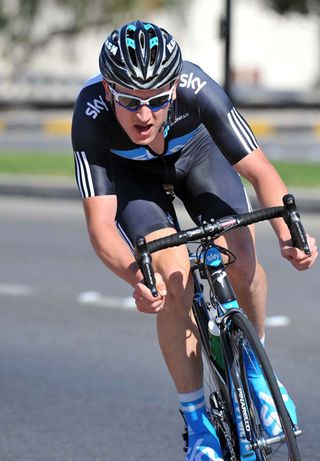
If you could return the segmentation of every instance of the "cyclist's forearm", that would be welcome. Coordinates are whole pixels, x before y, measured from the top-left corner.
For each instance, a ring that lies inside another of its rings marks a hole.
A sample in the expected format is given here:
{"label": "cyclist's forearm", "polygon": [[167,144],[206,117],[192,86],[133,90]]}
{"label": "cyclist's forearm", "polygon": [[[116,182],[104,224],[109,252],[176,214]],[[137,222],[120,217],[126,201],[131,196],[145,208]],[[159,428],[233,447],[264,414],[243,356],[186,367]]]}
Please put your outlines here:
{"label": "cyclist's forearm", "polygon": [[142,280],[142,275],[138,267],[133,255],[114,225],[104,224],[106,225],[93,226],[89,226],[88,229],[91,242],[95,251],[104,264],[117,275],[132,286]]}
{"label": "cyclist's forearm", "polygon": [[[276,169],[274,167],[259,148],[258,150],[244,158],[235,166],[236,170],[248,180],[253,186],[260,204],[262,208],[281,206],[283,205],[282,199],[288,192],[287,188]],[[282,219],[275,219],[271,221],[272,226],[280,241],[282,241],[290,239],[290,234],[286,225]]]}
{"label": "cyclist's forearm", "polygon": [[[283,206],[282,197],[287,194],[288,190],[279,175],[276,172],[276,178],[274,174],[270,175],[266,175],[257,182],[253,184],[256,194],[260,204],[264,208],[278,206]],[[286,241],[290,239],[290,233],[286,224],[282,218],[277,219],[269,220],[280,242],[281,241]]]}

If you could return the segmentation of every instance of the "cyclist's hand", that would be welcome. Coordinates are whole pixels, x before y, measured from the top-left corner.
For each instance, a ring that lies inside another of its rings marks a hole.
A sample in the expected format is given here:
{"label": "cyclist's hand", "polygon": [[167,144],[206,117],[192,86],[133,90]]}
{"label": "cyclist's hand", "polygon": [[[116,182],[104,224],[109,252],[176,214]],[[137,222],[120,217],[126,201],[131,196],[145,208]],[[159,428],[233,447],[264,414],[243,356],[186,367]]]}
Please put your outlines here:
{"label": "cyclist's hand", "polygon": [[312,236],[307,235],[308,243],[311,251],[311,255],[306,255],[303,251],[296,248],[292,246],[291,240],[280,242],[281,252],[282,256],[290,261],[291,263],[297,270],[302,271],[310,268],[315,261],[318,255],[317,244],[316,246],[316,241]]}
{"label": "cyclist's hand", "polygon": [[163,309],[165,304],[166,291],[166,287],[161,275],[159,273],[155,273],[156,285],[159,294],[158,297],[153,297],[150,291],[142,282],[137,284],[135,287],[133,294],[138,311],[146,313],[157,313]]}

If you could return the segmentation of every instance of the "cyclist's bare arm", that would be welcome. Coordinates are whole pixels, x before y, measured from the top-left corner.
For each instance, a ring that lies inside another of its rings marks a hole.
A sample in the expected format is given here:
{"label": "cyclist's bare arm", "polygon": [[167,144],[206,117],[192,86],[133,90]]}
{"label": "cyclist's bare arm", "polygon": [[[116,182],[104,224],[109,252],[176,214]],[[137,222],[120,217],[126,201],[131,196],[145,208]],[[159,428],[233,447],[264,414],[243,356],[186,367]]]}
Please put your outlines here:
{"label": "cyclist's bare arm", "polygon": [[142,280],[142,275],[128,246],[124,241],[116,227],[115,220],[117,203],[116,196],[111,195],[87,198],[83,200],[83,204],[86,217],[88,230],[91,242],[97,254],[104,264],[116,274],[128,283],[134,287],[137,283]]}
{"label": "cyclist's bare arm", "polygon": [[[261,149],[256,149],[238,162],[235,166],[236,171],[242,176],[246,178],[253,185],[259,201],[262,207],[269,207],[281,205],[283,196],[287,193],[287,188],[276,170],[266,157]],[[282,256],[290,261],[297,270],[304,270],[310,267],[316,260],[318,253],[315,239],[309,235],[307,236],[311,252],[311,255],[305,255],[303,251],[297,249],[292,247],[290,234],[286,225],[282,219],[274,219],[271,223],[279,240]]]}
{"label": "cyclist's bare arm", "polygon": [[151,313],[156,313],[163,307],[165,294],[165,286],[160,275],[156,273],[157,285],[160,294],[157,298],[153,297],[145,285],[141,282],[143,277],[138,267],[134,257],[128,246],[119,233],[115,224],[115,220],[117,203],[116,196],[110,195],[85,198],[83,202],[87,223],[88,230],[91,242],[98,256],[108,268],[132,286],[134,289],[133,295],[135,299],[137,307],[140,311]]}

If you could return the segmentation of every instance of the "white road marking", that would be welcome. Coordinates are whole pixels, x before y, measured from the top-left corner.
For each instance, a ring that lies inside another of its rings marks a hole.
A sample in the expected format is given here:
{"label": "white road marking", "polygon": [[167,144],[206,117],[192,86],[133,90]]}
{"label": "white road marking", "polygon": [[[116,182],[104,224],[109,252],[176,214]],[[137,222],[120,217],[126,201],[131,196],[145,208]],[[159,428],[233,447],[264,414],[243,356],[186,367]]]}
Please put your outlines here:
{"label": "white road marking", "polygon": [[29,286],[10,284],[1,284],[0,282],[0,295],[13,296],[24,296],[32,294],[35,290],[33,287]]}
{"label": "white road marking", "polygon": [[284,327],[289,325],[290,323],[291,322],[289,317],[285,316],[277,315],[279,316],[271,316],[266,318],[265,322],[265,326],[268,327]]}
{"label": "white road marking", "polygon": [[[80,304],[92,305],[92,306],[104,308],[113,308],[135,310],[136,308],[134,300],[132,297],[124,297],[102,296],[99,292],[93,291],[86,291],[80,293],[77,299]],[[265,325],[267,327],[284,327],[290,325],[290,318],[286,316],[282,316],[271,316],[266,318]]]}
{"label": "white road marking", "polygon": [[93,291],[86,291],[79,294],[77,299],[80,304],[84,304],[91,305],[104,308],[111,308],[132,309],[136,309],[135,303],[132,297],[124,297],[102,296],[99,292]]}

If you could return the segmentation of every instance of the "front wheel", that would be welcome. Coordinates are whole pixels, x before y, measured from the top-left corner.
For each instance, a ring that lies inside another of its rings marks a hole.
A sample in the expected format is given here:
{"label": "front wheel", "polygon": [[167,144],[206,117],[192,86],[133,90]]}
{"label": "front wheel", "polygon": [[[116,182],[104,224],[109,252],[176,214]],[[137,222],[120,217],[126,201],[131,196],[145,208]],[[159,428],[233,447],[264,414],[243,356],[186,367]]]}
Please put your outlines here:
{"label": "front wheel", "polygon": [[[223,335],[228,344],[232,359],[233,375],[241,388],[239,392],[244,398],[251,429],[246,433],[250,435],[249,440],[258,460],[282,460],[301,461],[296,438],[299,433],[291,419],[285,405],[275,376],[266,353],[252,325],[245,315],[237,311],[231,317],[227,329]],[[277,436],[270,436],[265,431],[266,424],[264,406],[257,408],[257,396],[249,382],[252,377],[248,377],[248,365],[252,367],[257,376],[263,376],[266,394],[273,399],[275,410],[269,417],[274,417],[273,424],[278,424],[278,432],[275,426]],[[238,400],[238,404],[243,406],[243,401]]]}
{"label": "front wheel", "polygon": [[[209,320],[208,309],[203,297],[199,295],[198,297],[195,297],[193,304],[193,311],[200,335],[203,363],[203,376],[207,414],[211,422],[215,428],[219,437],[223,453],[223,459],[226,461],[236,461],[239,459],[237,455],[235,446],[236,442],[235,428],[233,422],[230,411],[230,401],[227,387],[220,369],[217,369],[212,358],[212,356],[209,339],[208,322]],[[202,290],[198,281],[195,277],[195,292],[201,294]]]}

